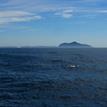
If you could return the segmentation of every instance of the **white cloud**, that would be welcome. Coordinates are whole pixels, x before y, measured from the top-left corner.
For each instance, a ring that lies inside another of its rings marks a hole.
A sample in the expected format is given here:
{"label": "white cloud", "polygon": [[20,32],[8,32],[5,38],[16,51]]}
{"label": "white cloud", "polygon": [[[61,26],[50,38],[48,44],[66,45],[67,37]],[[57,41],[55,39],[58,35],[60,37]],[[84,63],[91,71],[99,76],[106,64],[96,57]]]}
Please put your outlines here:
{"label": "white cloud", "polygon": [[31,17],[25,17],[17,18],[19,17],[13,18],[11,18],[12,22],[22,22],[34,20],[39,20],[43,17],[39,16],[35,16]]}
{"label": "white cloud", "polygon": [[91,15],[92,13],[96,14],[98,13],[100,14],[107,13],[107,10],[100,9],[100,7],[99,6],[99,10],[96,6],[91,8],[90,6],[94,3],[97,5],[97,3],[102,2],[103,2],[104,4],[105,0],[70,0],[66,0],[66,2],[61,0],[7,0],[3,1],[4,0],[0,1],[0,24],[3,24],[15,22],[24,22],[34,20],[40,20],[42,18],[39,14],[50,12],[53,14],[53,17],[56,16],[62,17],[66,19],[68,19],[72,17],[74,13],[78,13],[82,15],[82,14]]}
{"label": "white cloud", "polygon": [[71,14],[65,13],[67,14],[62,14],[62,17],[67,18],[67,19],[72,17],[72,14]]}
{"label": "white cloud", "polygon": [[107,10],[99,10],[96,12],[101,13],[107,13]]}
{"label": "white cloud", "polygon": [[71,9],[67,9],[59,12],[56,12],[55,15],[60,16],[67,19],[71,18],[73,15],[73,10]]}
{"label": "white cloud", "polygon": [[0,11],[0,18],[1,18],[5,17],[3,18],[8,17],[18,17],[29,16],[33,14],[27,12],[21,11]]}
{"label": "white cloud", "polygon": [[40,20],[42,17],[38,15],[35,15],[35,14],[23,11],[0,11],[0,24],[5,24],[15,22],[24,22],[34,20]]}

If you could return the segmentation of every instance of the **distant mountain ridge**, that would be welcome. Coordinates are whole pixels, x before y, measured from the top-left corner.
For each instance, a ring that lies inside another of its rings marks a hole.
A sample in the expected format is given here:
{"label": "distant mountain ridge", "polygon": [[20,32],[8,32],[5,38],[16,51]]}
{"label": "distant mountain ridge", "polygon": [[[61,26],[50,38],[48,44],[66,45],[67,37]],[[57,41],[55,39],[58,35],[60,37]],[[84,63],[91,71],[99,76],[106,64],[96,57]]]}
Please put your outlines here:
{"label": "distant mountain ridge", "polygon": [[63,43],[59,45],[59,47],[64,48],[92,48],[92,46],[87,44],[82,44],[75,41],[71,43]]}

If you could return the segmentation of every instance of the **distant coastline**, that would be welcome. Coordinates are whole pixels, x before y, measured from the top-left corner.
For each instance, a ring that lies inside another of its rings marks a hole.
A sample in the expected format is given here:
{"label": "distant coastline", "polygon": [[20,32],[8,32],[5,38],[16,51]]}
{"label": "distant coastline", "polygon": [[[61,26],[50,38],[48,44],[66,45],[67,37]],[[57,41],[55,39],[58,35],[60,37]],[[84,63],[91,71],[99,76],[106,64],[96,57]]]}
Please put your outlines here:
{"label": "distant coastline", "polygon": [[88,44],[85,44],[74,41],[75,42],[67,43],[62,43],[57,46],[41,46],[43,45],[39,46],[1,46],[0,48],[92,48],[94,47]]}

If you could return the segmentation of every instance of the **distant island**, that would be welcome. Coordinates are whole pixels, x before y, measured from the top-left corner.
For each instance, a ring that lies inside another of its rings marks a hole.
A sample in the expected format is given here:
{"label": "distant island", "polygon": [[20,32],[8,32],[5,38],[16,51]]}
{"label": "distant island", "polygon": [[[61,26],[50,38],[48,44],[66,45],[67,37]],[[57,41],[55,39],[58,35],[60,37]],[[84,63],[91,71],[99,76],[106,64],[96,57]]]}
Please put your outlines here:
{"label": "distant island", "polygon": [[61,48],[92,48],[92,46],[87,44],[82,44],[75,41],[71,43],[63,43],[58,46]]}

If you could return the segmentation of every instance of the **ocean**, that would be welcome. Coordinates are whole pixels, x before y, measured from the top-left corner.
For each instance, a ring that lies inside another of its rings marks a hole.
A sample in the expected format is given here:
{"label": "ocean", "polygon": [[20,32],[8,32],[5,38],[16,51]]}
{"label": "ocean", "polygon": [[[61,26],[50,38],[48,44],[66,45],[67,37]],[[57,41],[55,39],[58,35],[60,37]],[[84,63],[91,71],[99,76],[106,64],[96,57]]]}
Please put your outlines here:
{"label": "ocean", "polygon": [[107,107],[107,49],[105,48],[90,48],[84,49],[86,48],[80,49],[48,48],[1,48],[0,51],[0,107]]}

